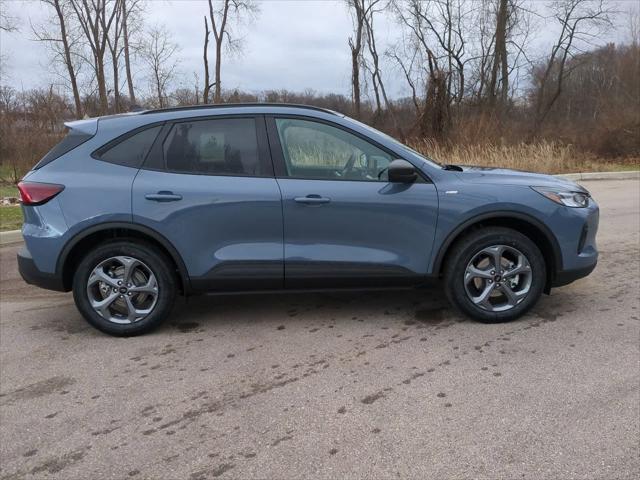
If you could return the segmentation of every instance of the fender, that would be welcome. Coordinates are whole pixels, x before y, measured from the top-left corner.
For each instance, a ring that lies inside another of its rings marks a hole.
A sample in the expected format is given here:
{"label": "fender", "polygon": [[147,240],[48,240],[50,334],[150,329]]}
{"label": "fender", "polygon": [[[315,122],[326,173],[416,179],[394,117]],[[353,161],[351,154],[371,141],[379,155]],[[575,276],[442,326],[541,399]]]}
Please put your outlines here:
{"label": "fender", "polygon": [[71,250],[83,239],[95,233],[112,229],[124,229],[136,231],[149,237],[156,241],[165,248],[177,266],[183,285],[186,296],[192,291],[191,287],[190,278],[182,257],[169,240],[153,229],[139,224],[124,222],[108,222],[94,225],[78,233],[66,242],[63,248],[56,264],[56,274],[62,279],[64,265]]}
{"label": "fender", "polygon": [[560,247],[556,238],[546,225],[532,216],[518,212],[508,211],[493,211],[477,215],[465,221],[450,232],[440,246],[433,265],[433,273],[436,275],[440,272],[445,255],[449,247],[458,237],[461,232],[473,225],[486,220],[497,219],[516,219],[528,223],[542,232],[546,239],[552,247],[554,259],[555,272],[550,272],[554,277],[556,272],[562,270],[562,255]]}

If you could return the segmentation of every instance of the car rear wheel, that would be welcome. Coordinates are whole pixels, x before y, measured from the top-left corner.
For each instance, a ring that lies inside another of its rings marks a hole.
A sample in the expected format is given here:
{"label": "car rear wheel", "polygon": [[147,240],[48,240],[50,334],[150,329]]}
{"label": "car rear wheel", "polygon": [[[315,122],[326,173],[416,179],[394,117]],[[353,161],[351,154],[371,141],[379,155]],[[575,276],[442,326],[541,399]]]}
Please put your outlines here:
{"label": "car rear wheel", "polygon": [[89,323],[103,332],[118,336],[130,336],[145,333],[156,327],[168,316],[174,303],[176,288],[175,277],[172,273],[171,264],[162,253],[150,245],[144,243],[121,241],[116,241],[100,245],[85,256],[79,264],[74,277],[73,288],[74,299],[78,309]]}
{"label": "car rear wheel", "polygon": [[457,242],[450,253],[445,270],[445,290],[450,301],[465,314],[481,322],[494,323],[514,320],[522,315],[535,305],[544,289],[546,278],[546,268],[543,256],[537,246],[526,236],[511,229],[499,227],[490,227],[474,231]]}

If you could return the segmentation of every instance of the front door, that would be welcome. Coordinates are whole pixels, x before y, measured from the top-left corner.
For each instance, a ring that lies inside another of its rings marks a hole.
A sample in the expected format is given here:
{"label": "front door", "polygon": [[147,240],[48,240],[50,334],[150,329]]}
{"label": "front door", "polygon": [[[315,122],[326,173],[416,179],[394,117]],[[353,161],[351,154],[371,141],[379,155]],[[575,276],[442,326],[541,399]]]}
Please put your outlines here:
{"label": "front door", "polygon": [[383,286],[421,282],[426,276],[436,225],[438,199],[435,186],[423,177],[412,184],[389,183],[385,169],[394,158],[393,154],[362,137],[339,126],[309,118],[277,117],[268,119],[270,142],[279,173],[277,177],[283,200],[284,230],[285,284],[287,288],[325,287]]}
{"label": "front door", "polygon": [[190,276],[192,285],[197,290],[242,290],[283,288],[283,246],[281,197],[269,156],[263,118],[259,116],[181,120],[166,126],[137,176],[133,186],[133,221],[151,227],[167,238],[182,256]]}

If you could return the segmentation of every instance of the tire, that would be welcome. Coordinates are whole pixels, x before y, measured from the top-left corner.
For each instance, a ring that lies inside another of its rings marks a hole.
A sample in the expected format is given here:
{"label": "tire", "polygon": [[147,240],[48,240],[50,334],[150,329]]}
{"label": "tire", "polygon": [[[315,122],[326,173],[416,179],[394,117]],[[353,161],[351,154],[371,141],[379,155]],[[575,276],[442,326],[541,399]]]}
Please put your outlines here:
{"label": "tire", "polygon": [[[170,261],[161,251],[146,243],[133,239],[112,241],[100,244],[82,258],[76,269],[73,282],[73,296],[78,310],[91,325],[105,333],[115,336],[134,336],[149,332],[160,325],[169,314],[173,306],[177,289],[177,281]],[[128,291],[124,276],[127,271],[132,271]],[[92,300],[96,306],[102,301],[109,306],[97,309],[91,304]],[[106,272],[107,277],[100,275]]]}
{"label": "tire", "polygon": [[[488,227],[473,231],[456,242],[448,255],[444,273],[445,292],[450,302],[465,315],[484,323],[499,323],[514,320],[523,315],[537,303],[544,289],[547,276],[544,258],[535,243],[526,236],[512,229],[500,227]],[[496,258],[500,258],[499,267],[495,270]]]}

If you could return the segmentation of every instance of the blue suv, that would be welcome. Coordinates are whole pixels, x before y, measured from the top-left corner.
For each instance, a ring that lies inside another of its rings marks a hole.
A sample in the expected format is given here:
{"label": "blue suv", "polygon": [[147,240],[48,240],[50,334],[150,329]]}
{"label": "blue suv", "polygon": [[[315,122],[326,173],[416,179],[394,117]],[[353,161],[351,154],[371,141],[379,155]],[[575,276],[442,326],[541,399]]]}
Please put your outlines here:
{"label": "blue suv", "polygon": [[375,129],[330,110],[294,105],[245,104],[172,108],[67,122],[68,134],[20,182],[25,246],[18,254],[19,269],[26,282],[51,290],[72,291],[79,312],[96,328],[113,335],[136,335],[153,329],[169,314],[177,294],[420,286],[441,278],[448,298],[463,313],[482,322],[512,321],[534,306],[542,293],[590,274],[597,262],[598,207],[584,187],[550,176],[508,170],[437,164]]}

